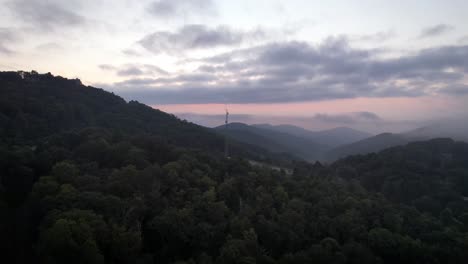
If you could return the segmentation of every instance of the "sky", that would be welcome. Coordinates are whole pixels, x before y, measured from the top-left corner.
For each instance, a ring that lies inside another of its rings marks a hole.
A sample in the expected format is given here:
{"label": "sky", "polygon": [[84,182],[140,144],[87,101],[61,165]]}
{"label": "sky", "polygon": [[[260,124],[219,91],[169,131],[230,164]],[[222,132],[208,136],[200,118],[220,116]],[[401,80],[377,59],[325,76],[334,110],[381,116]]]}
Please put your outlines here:
{"label": "sky", "polygon": [[0,0],[0,70],[34,70],[82,80],[85,84],[111,91],[128,100],[136,100],[202,125],[213,126],[223,123],[225,107],[230,111],[232,121],[251,123],[293,124],[314,130],[345,126],[376,133],[406,131],[441,119],[454,118],[468,119],[468,15],[468,0],[417,0],[405,1],[361,0],[357,1],[343,0],[316,1],[308,0],[240,0],[236,1],[220,0],[41,0]]}

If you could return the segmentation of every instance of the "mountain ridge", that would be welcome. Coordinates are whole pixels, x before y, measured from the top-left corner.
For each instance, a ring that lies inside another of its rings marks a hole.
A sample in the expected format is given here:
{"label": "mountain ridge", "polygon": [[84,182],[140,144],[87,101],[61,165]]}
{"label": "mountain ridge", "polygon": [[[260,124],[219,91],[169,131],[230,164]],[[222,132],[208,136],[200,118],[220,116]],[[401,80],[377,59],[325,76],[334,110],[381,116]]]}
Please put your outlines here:
{"label": "mountain ridge", "polygon": [[319,159],[321,153],[326,147],[311,140],[286,133],[260,128],[242,123],[235,122],[226,125],[219,126],[214,128],[218,133],[229,136],[234,139],[245,143],[259,146],[273,152],[280,153],[288,153],[306,160],[315,160]]}
{"label": "mountain ridge", "polygon": [[321,130],[315,131],[308,130],[304,128],[292,125],[285,124],[281,125],[261,124],[255,124],[252,126],[261,127],[267,129],[283,132],[309,139],[320,143],[326,145],[331,148],[346,144],[352,143],[363,139],[372,136],[372,134],[347,127],[338,127],[330,129]]}
{"label": "mountain ridge", "polygon": [[391,147],[405,145],[411,142],[422,141],[440,138],[449,138],[460,141],[468,142],[468,119],[466,123],[462,120],[445,120],[447,121],[436,122],[432,124],[414,129],[406,132],[398,133],[383,133],[349,144],[337,147],[328,151],[325,155],[325,160],[332,161],[351,155],[374,153]]}

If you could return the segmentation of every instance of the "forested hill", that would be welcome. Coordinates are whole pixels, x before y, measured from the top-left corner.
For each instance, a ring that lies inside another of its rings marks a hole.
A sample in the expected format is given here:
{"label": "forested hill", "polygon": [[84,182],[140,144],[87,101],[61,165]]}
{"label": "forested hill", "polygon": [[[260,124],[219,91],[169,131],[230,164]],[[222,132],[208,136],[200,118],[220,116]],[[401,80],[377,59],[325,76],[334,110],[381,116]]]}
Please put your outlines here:
{"label": "forested hill", "polygon": [[[119,96],[94,87],[85,86],[77,79],[68,79],[50,74],[39,74],[35,72],[0,72],[0,140],[14,142],[20,144],[33,143],[38,139],[62,132],[76,132],[85,129],[96,131],[102,129],[112,137],[117,137],[123,135],[140,135],[145,134],[151,136],[152,140],[157,140],[168,144],[185,148],[200,149],[221,156],[224,150],[224,138],[220,135],[207,128],[179,119],[174,116],[134,101],[127,102]],[[284,155],[270,153],[262,148],[231,142],[230,151],[231,155],[238,155],[264,161],[283,161],[288,162],[291,158]]]}
{"label": "forested hill", "polygon": [[361,154],[376,153],[388,148],[401,145],[404,145],[413,140],[411,140],[399,134],[383,133],[378,135],[374,136],[349,144],[337,147],[328,151],[324,156],[324,160],[334,161],[338,159],[353,155]]}
{"label": "forested hill", "polygon": [[83,86],[78,79],[71,80],[49,74],[2,72],[0,76],[0,116],[2,140],[8,139],[28,141],[47,136],[55,133],[72,129],[76,130],[86,127],[95,127],[108,128],[125,134],[146,133],[162,136],[169,143],[173,143],[180,146],[197,147],[213,150],[218,149],[223,150],[223,139],[207,129],[191,123],[181,121],[173,116],[134,101],[127,102],[123,99],[113,94],[97,88]]}
{"label": "forested hill", "polygon": [[463,201],[468,197],[468,143],[455,141],[451,139],[433,139],[433,140],[409,143],[405,146],[400,146],[387,149],[376,154],[372,154],[351,156],[338,161],[333,165],[342,176],[349,179],[358,179],[366,189],[384,194],[390,200],[416,206],[419,209],[437,215],[441,213],[443,209],[449,208],[454,212],[461,214],[467,213],[467,203]]}
{"label": "forested hill", "polygon": [[[17,73],[2,73],[0,79],[1,98],[0,183],[0,252],[5,263],[117,263],[191,263],[215,264],[258,263],[262,264],[331,263],[468,263],[468,205],[466,199],[468,192],[468,144],[441,139],[415,143],[374,154],[345,158],[329,166],[297,162],[292,174],[266,166],[252,166],[247,160],[235,156],[225,160],[216,149],[223,140],[212,133],[135,102],[127,103],[118,97],[100,90],[82,86],[79,82],[46,75],[28,74],[24,79]],[[211,140],[218,142],[202,146]]]}

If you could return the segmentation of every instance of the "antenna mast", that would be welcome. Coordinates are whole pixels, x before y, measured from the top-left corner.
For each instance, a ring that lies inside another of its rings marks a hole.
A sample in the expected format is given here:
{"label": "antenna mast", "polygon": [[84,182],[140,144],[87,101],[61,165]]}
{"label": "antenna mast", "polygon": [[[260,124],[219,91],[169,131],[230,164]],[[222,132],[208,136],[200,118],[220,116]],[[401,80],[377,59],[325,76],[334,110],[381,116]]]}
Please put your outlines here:
{"label": "antenna mast", "polygon": [[227,132],[228,126],[229,120],[228,122],[229,113],[227,107],[228,106],[225,106],[225,110],[226,114],[225,121],[225,152],[224,154],[226,159],[230,158],[229,157],[228,141],[228,137]]}

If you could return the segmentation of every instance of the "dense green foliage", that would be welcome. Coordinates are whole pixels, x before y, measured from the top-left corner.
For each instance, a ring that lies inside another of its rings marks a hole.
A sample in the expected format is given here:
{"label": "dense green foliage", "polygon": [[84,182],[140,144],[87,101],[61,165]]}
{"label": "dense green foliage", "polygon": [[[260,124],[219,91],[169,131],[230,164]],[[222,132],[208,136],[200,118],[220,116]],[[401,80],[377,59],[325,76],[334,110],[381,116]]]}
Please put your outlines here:
{"label": "dense green foliage", "polygon": [[100,90],[82,86],[77,82],[50,76],[34,75],[21,80],[16,73],[0,74],[1,97],[0,102],[1,137],[0,146],[0,247],[5,256],[20,262],[43,263],[373,263],[466,263],[468,259],[468,206],[464,199],[468,194],[468,144],[446,140],[434,140],[391,149],[376,154],[346,158],[328,166],[297,162],[292,175],[265,167],[251,166],[242,149],[230,159],[222,158],[223,143],[221,138],[207,130],[134,102],[127,103],[118,97]]}

